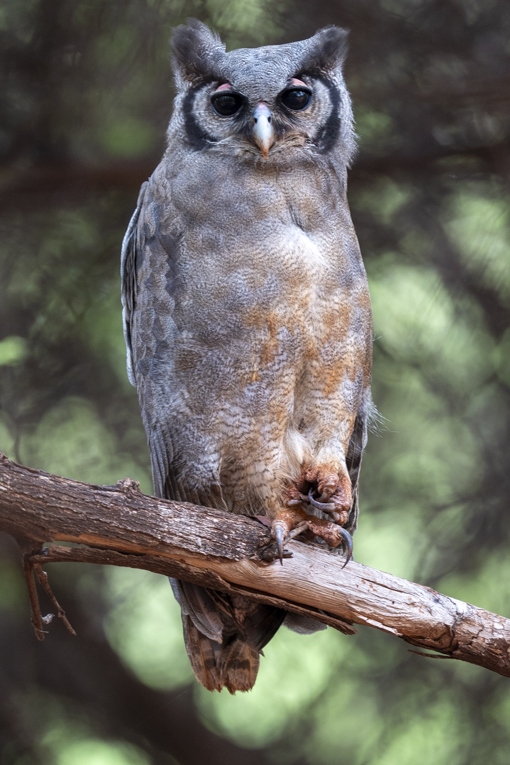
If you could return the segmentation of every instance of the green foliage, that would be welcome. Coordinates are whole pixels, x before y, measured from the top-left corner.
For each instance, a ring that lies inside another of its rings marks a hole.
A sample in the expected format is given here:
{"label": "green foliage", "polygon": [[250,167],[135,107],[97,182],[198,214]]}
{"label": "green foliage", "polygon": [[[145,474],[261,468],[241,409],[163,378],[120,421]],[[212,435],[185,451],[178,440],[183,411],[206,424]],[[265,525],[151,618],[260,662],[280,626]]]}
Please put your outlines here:
{"label": "green foliage", "polygon": [[43,738],[43,745],[50,749],[55,765],[149,765],[150,761],[140,750],[123,742],[109,743],[96,739],[85,734],[82,739],[70,731],[53,730]]}
{"label": "green foliage", "polygon": [[0,343],[0,366],[7,365],[14,365],[20,363],[24,358],[26,350],[26,344],[24,338],[13,336],[4,338]]}
{"label": "green foliage", "polygon": [[207,722],[243,746],[264,746],[276,740],[293,719],[304,714],[309,707],[315,703],[327,685],[332,673],[349,654],[347,642],[342,643],[340,636],[328,630],[309,636],[299,636],[282,628],[265,652],[255,687],[250,693],[231,696],[226,693],[212,695],[201,688],[197,688],[198,702]]}
{"label": "green foliage", "polygon": [[182,636],[182,626],[179,607],[173,596],[168,580],[155,574],[134,570],[117,569],[113,568],[106,572],[107,587],[106,592],[109,608],[104,626],[107,638],[126,664],[143,682],[152,687],[162,689],[172,689],[193,681],[193,675],[186,653]]}
{"label": "green foliage", "polygon": [[126,456],[117,452],[118,445],[113,435],[100,420],[92,405],[83,399],[73,398],[66,398],[58,405],[49,410],[42,418],[34,432],[23,441],[24,452],[29,457],[29,464],[52,473],[87,482],[111,485],[115,483],[119,476],[125,474],[141,481],[142,489],[150,494],[150,482],[146,473],[141,471],[139,467]]}

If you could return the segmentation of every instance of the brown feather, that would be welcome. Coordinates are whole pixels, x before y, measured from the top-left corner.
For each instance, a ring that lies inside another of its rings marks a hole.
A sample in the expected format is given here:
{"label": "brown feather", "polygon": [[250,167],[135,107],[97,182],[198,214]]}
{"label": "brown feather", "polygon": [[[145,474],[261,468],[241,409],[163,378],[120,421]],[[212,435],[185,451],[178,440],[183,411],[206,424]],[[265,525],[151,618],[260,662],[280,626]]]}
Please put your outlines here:
{"label": "brown feather", "polygon": [[247,643],[239,639],[237,639],[223,648],[220,655],[219,668],[221,676],[221,682],[232,695],[237,691],[247,691],[252,689],[256,679],[259,667],[259,652]]}
{"label": "brown feather", "polygon": [[184,639],[188,656],[194,673],[198,681],[207,689],[211,691],[216,690],[221,691],[224,684],[221,679],[221,674],[217,665],[217,657],[220,644],[213,641],[202,634],[195,626],[189,616],[183,614],[182,619],[183,623]]}

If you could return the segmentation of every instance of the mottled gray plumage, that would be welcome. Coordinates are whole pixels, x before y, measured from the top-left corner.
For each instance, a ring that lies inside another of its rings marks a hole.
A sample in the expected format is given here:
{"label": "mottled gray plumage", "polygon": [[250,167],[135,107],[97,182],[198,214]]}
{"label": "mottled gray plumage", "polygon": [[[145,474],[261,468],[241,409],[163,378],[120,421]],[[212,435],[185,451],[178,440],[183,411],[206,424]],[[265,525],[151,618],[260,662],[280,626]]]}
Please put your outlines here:
{"label": "mottled gray plumage", "polygon": [[[277,539],[301,523],[333,547],[342,541],[341,527],[352,533],[356,528],[358,477],[370,406],[371,314],[366,277],[346,198],[347,168],[354,151],[351,105],[342,74],[346,32],[331,26],[308,40],[284,45],[226,52],[220,40],[198,21],[175,29],[173,47],[177,92],[164,158],[142,190],[124,242],[122,268],[124,317],[129,378],[137,388],[152,461],[155,494],[244,514],[270,516]],[[182,610],[186,645],[196,677],[209,689],[248,690],[255,681],[260,651],[284,621],[284,611],[177,581],[172,584]],[[286,623],[297,631],[308,633],[321,625],[289,615]],[[305,498],[309,490],[324,505],[325,513],[311,507]],[[286,103],[304,102],[312,94],[304,108],[287,108]],[[237,107],[231,116],[218,110]]]}

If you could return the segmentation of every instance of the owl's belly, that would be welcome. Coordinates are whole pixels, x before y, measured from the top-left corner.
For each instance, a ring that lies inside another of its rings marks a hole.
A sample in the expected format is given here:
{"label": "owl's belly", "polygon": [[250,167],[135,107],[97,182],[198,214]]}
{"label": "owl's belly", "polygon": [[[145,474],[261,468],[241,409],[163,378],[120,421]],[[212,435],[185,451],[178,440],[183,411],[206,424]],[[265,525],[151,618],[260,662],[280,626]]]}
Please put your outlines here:
{"label": "owl's belly", "polygon": [[179,331],[174,348],[177,374],[188,388],[191,380],[201,379],[201,389],[208,392],[200,406],[228,407],[230,418],[247,418],[254,423],[270,422],[283,432],[291,421],[296,427],[311,420],[311,409],[320,410],[324,399],[346,400],[345,390],[353,385],[360,367],[367,367],[361,376],[368,379],[369,353],[371,328],[369,299],[364,270],[352,269],[345,253],[304,234],[297,226],[287,227],[281,235],[253,237],[243,245],[237,239],[196,266],[194,280],[187,279],[183,295],[176,300],[175,316]]}

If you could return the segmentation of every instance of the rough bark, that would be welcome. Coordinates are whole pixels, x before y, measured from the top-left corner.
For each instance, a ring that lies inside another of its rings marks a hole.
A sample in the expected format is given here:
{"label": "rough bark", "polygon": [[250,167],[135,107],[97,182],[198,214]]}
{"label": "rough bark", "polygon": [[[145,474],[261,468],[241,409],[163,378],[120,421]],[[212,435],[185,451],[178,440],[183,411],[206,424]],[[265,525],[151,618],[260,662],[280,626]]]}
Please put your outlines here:
{"label": "rough bark", "polygon": [[[14,536],[25,553],[25,562],[35,566],[50,562],[78,561],[140,568],[198,583],[218,590],[231,591],[299,613],[308,613],[347,634],[354,634],[353,624],[364,624],[395,635],[416,646],[432,650],[446,657],[477,664],[510,678],[510,620],[482,609],[441,594],[431,589],[351,561],[345,569],[343,558],[332,552],[295,541],[289,542],[286,549],[293,555],[282,562],[267,563],[263,558],[271,542],[269,529],[255,519],[143,495],[133,481],[125,478],[115,486],[89,485],[19,466],[0,454],[0,529]],[[69,542],[82,545],[76,548],[53,544],[48,542]]]}

